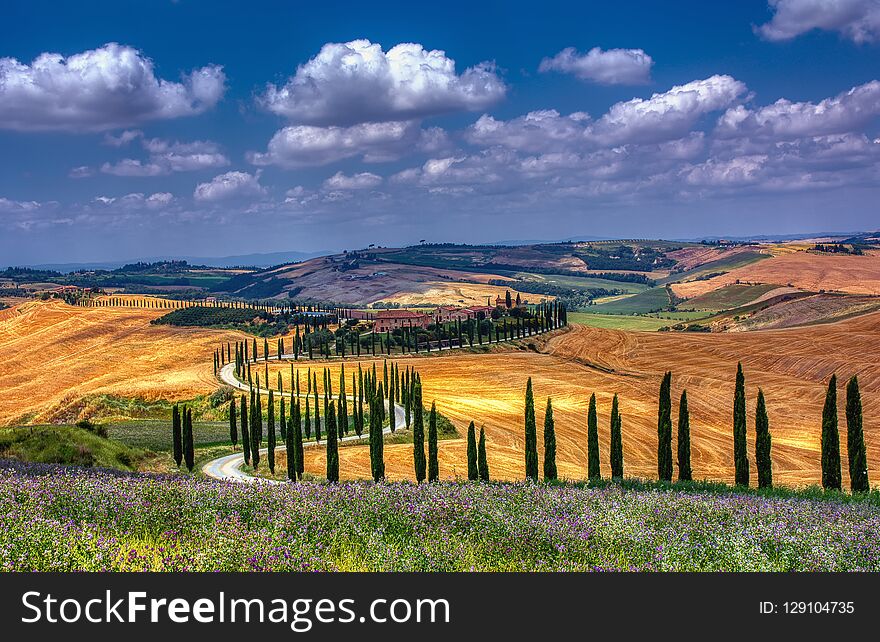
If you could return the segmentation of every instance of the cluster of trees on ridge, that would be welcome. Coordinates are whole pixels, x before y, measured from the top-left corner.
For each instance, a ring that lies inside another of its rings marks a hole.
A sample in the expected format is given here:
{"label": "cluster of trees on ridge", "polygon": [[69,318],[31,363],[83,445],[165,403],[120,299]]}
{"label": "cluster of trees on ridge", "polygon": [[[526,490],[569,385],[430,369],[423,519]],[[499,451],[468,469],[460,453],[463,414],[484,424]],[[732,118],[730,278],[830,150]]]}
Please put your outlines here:
{"label": "cluster of trees on ridge", "polygon": [[213,352],[214,375],[227,363],[234,363],[236,376],[243,380],[252,381],[251,367],[253,363],[292,356],[294,360],[339,357],[359,357],[363,354],[373,356],[428,352],[444,349],[482,346],[539,335],[567,325],[567,307],[562,303],[550,302],[531,308],[511,308],[509,316],[494,318],[494,313],[488,317],[460,320],[444,323],[437,319],[426,328],[404,327],[379,333],[370,329],[363,332],[358,319],[346,319],[333,332],[329,328],[336,317],[319,318],[309,317],[301,332],[299,323],[294,323],[294,336],[288,338],[289,343],[282,337],[276,339],[272,349],[267,337],[263,336],[261,353],[256,339],[223,344]]}

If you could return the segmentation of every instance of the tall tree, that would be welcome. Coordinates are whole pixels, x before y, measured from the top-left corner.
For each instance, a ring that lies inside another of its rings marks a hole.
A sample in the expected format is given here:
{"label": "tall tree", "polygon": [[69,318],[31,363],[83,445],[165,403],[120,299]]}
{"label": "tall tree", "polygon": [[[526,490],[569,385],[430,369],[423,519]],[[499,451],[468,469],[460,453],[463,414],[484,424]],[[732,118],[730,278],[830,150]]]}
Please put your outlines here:
{"label": "tall tree", "polygon": [[178,467],[180,466],[183,458],[183,445],[182,430],[180,410],[177,404],[175,404],[172,409],[172,435],[173,457],[175,462]]}
{"label": "tall tree", "polygon": [[600,466],[600,459],[598,435],[598,430],[597,407],[595,393],[593,393],[590,399],[588,411],[588,480],[593,481],[601,479]]}
{"label": "tall tree", "polygon": [[339,482],[339,462],[337,438],[337,422],[334,401],[331,399],[326,417],[326,446],[327,450],[326,457],[326,475],[329,482]]}
{"label": "tall tree", "polygon": [[736,485],[749,486],[749,465],[746,440],[746,404],[744,376],[741,363],[738,363],[737,368],[734,401],[733,428],[734,446],[735,481]]}
{"label": "tall tree", "polygon": [[557,480],[556,452],[556,443],[554,419],[551,398],[548,397],[545,413],[544,424],[544,481],[553,481]]}
{"label": "tall tree", "polygon": [[251,421],[251,459],[254,470],[258,469],[260,458],[260,445],[262,429],[262,406],[259,395],[252,390],[250,415]]}
{"label": "tall tree", "polygon": [[613,479],[622,479],[623,475],[623,456],[621,426],[619,408],[618,394],[615,394],[612,403],[610,433],[611,431],[610,446],[610,459],[611,475]]}
{"label": "tall tree", "polygon": [[658,408],[658,478],[662,481],[672,481],[672,452],[671,445],[672,433],[671,410],[671,372],[666,372],[661,383]]}
{"label": "tall tree", "polygon": [[317,376],[315,372],[313,375],[313,384],[314,404],[315,420],[314,427],[315,441],[320,443],[321,437],[321,427],[320,412],[318,402],[318,397]]}
{"label": "tall tree", "polygon": [[230,400],[229,414],[230,441],[234,449],[236,447],[238,439],[237,424],[235,400],[234,397]]}
{"label": "tall tree", "polygon": [[414,467],[416,480],[420,483],[426,479],[426,463],[424,423],[421,384],[416,384],[414,389],[413,410],[414,408],[413,437]]}
{"label": "tall tree", "polygon": [[478,453],[477,457],[478,471],[478,476],[481,481],[489,482],[490,478],[489,469],[487,460],[485,440],[485,434],[484,427],[481,427],[478,445]]}
{"label": "tall tree", "polygon": [[[370,405],[370,441],[371,467],[374,481],[378,482],[384,479],[385,474],[384,463],[384,452],[382,410],[384,402],[380,391],[372,397]],[[381,391],[381,383],[378,390]]]}
{"label": "tall tree", "polygon": [[287,459],[287,474],[288,480],[295,482],[298,478],[297,472],[296,449],[295,435],[296,435],[294,424],[297,420],[297,410],[291,397],[291,408],[289,424],[285,432],[285,447]]}
{"label": "tall tree", "polygon": [[679,409],[677,431],[677,443],[678,465],[679,472],[678,477],[679,481],[692,481],[691,454],[688,401],[686,390],[683,390],[681,395]]}
{"label": "tall tree", "polygon": [[837,409],[837,382],[836,375],[832,375],[826,394],[822,418],[821,456],[822,474],[822,486],[827,490],[841,490],[842,483],[840,450]]}
{"label": "tall tree", "polygon": [[304,470],[303,435],[301,409],[299,399],[295,407],[295,418],[293,426],[294,430],[294,441],[296,461],[296,471],[299,479],[301,480]]}
{"label": "tall tree", "polygon": [[859,492],[870,492],[867,464],[866,449],[864,438],[863,428],[862,405],[857,377],[853,376],[848,382],[846,390],[846,405],[847,439],[851,491],[854,493]]}
{"label": "tall tree", "polygon": [[477,451],[475,428],[474,422],[472,420],[469,424],[467,431],[467,455],[468,477],[468,481],[476,481],[478,478]]}
{"label": "tall tree", "polygon": [[241,440],[245,462],[249,466],[251,461],[250,450],[250,441],[249,420],[247,402],[245,395],[241,394],[240,402]]}
{"label": "tall tree", "polygon": [[528,378],[525,399],[525,473],[527,478],[537,481],[538,477],[538,466],[537,443],[534,401],[531,376]]}
{"label": "tall tree", "polygon": [[268,393],[267,426],[267,461],[270,472],[274,475],[275,465],[276,430],[275,425],[274,400],[273,390],[270,389]]}
{"label": "tall tree", "polygon": [[184,407],[183,426],[183,439],[184,461],[189,471],[192,472],[194,467],[194,447],[192,425],[192,410]]}
{"label": "tall tree", "polygon": [[439,477],[438,444],[437,415],[436,405],[433,401],[429,417],[428,442],[428,482],[438,481]]}
{"label": "tall tree", "polygon": [[772,488],[771,435],[769,429],[769,424],[763,391],[759,388],[756,407],[756,416],[755,421],[756,437],[755,448],[758,483],[758,488]]}

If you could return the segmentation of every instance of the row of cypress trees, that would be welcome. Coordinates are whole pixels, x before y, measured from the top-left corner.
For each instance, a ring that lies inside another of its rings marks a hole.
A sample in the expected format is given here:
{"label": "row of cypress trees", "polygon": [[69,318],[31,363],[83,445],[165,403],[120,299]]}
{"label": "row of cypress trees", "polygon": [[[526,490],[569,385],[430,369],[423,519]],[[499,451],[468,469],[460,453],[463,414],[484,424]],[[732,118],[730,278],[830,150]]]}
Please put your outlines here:
{"label": "row of cypress trees", "polygon": [[[870,491],[862,417],[862,408],[857,376],[852,376],[846,387],[846,412],[850,483],[852,493]],[[825,489],[841,490],[841,464],[837,418],[837,378],[832,374],[826,395],[822,419],[822,484]],[[740,362],[736,374],[733,411],[733,432],[735,481],[737,485],[748,486],[750,481],[747,436],[745,377]],[[658,405],[658,444],[657,448],[658,480],[671,482],[673,474],[671,372],[666,372],[661,381]],[[759,387],[755,412],[755,460],[759,488],[772,488],[772,441],[764,392]],[[683,390],[680,396],[677,430],[678,481],[692,481],[689,413],[687,391]],[[525,474],[528,479],[538,480],[538,458],[534,398],[531,378],[528,378],[525,396]],[[590,398],[587,419],[587,476],[590,481],[600,480],[596,398],[594,393]],[[622,418],[616,393],[612,401],[611,418],[610,462],[613,480],[623,478]],[[557,480],[555,428],[551,400],[548,397],[544,421],[544,480],[551,481]],[[469,477],[471,473],[471,437],[469,428]]]}
{"label": "row of cypress trees", "polygon": [[192,410],[185,406],[181,409],[176,403],[172,409],[172,446],[173,458],[178,468],[183,461],[191,473],[194,468],[194,446],[192,426]]}

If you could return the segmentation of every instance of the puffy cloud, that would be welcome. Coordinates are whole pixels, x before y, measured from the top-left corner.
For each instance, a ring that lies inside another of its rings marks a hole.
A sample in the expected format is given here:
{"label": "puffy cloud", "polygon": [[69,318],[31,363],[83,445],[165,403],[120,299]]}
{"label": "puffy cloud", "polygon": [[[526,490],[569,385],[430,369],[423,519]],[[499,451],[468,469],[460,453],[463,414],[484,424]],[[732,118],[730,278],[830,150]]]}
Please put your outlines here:
{"label": "puffy cloud", "polygon": [[769,0],[769,5],[775,12],[770,22],[755,28],[757,33],[767,40],[776,41],[785,41],[816,29],[836,32],[857,43],[871,42],[880,39],[880,0]]}
{"label": "puffy cloud", "polygon": [[499,145],[524,151],[537,152],[566,149],[578,141],[583,141],[584,134],[590,121],[589,115],[583,112],[576,112],[567,116],[562,116],[555,110],[540,110],[506,121],[500,121],[488,115],[481,116],[465,133],[466,139],[474,145]]}
{"label": "puffy cloud", "polygon": [[201,113],[214,106],[224,93],[225,77],[221,67],[212,65],[198,69],[183,77],[181,83],[156,78],[152,61],[136,49],[110,42],[103,47],[67,57],[54,53],[43,53],[27,65],[13,58],[0,58],[0,128],[27,131],[56,130],[77,132],[110,130],[150,120],[177,118]]}
{"label": "puffy cloud", "polygon": [[442,129],[434,128],[423,130],[414,122],[365,123],[347,127],[320,127],[308,125],[288,126],[278,131],[269,142],[267,153],[250,152],[247,157],[254,165],[278,165],[289,168],[324,165],[347,158],[360,157],[366,162],[383,162],[397,159],[415,150],[432,151],[445,147],[446,137]]}
{"label": "puffy cloud", "polygon": [[702,116],[728,107],[746,93],[746,85],[727,75],[716,75],[702,80],[697,80],[672,88],[666,92],[653,94],[649,99],[637,98],[613,105],[606,114],[592,125],[587,133],[589,138],[603,145],[614,145],[632,142],[647,143],[678,138],[686,134]]}
{"label": "puffy cloud", "polygon": [[399,44],[384,53],[380,45],[363,39],[344,43],[326,43],[317,55],[298,68],[296,74],[281,87],[270,83],[260,101],[266,109],[302,124],[347,126],[360,123],[410,120],[454,111],[483,109],[505,96],[506,88],[491,63],[482,63],[457,74],[454,61],[438,50],[425,50],[420,44],[410,43]]}
{"label": "puffy cloud", "polygon": [[232,171],[216,176],[211,181],[198,184],[194,192],[194,200],[206,203],[210,203],[229,200],[261,198],[266,194],[266,189],[259,183],[260,171],[253,174],[237,171]]}
{"label": "puffy cloud", "polygon": [[0,212],[8,213],[25,212],[30,212],[38,210],[43,205],[36,201],[18,201],[0,197]]}
{"label": "puffy cloud", "polygon": [[730,109],[721,116],[718,122],[717,133],[723,137],[749,136],[753,138],[784,139],[814,136],[852,131],[867,124],[880,114],[880,81],[874,80],[817,103],[792,101],[781,99],[770,105],[753,110],[740,105]]}
{"label": "puffy cloud", "polygon": [[382,177],[372,173],[366,172],[358,173],[351,176],[347,176],[340,171],[335,174],[324,181],[323,186],[325,190],[351,190],[368,189],[376,187],[383,182]]}
{"label": "puffy cloud", "polygon": [[577,78],[602,84],[625,84],[630,85],[649,83],[651,69],[654,63],[653,59],[642,49],[612,49],[604,51],[596,46],[585,54],[578,53],[572,46],[561,51],[551,58],[544,58],[539,67],[540,72],[556,71],[575,75]]}
{"label": "puffy cloud", "polygon": [[104,163],[100,169],[104,173],[118,176],[135,177],[144,177],[165,175],[175,172],[195,171],[204,169],[224,167],[230,164],[228,158],[220,152],[220,146],[211,141],[197,141],[185,143],[168,141],[160,139],[142,139],[143,148],[150,154],[148,162],[127,158],[114,164]]}

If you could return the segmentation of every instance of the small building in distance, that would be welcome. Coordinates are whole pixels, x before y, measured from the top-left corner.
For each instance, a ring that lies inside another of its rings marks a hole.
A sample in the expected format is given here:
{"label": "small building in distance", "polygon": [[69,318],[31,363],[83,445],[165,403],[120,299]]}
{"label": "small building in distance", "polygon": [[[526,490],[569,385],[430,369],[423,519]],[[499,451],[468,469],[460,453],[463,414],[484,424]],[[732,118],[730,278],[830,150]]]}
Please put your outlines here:
{"label": "small building in distance", "polygon": [[374,318],[374,331],[379,332],[383,332],[392,331],[399,328],[415,327],[426,328],[433,323],[432,317],[428,315],[407,310],[382,310],[375,313]]}

